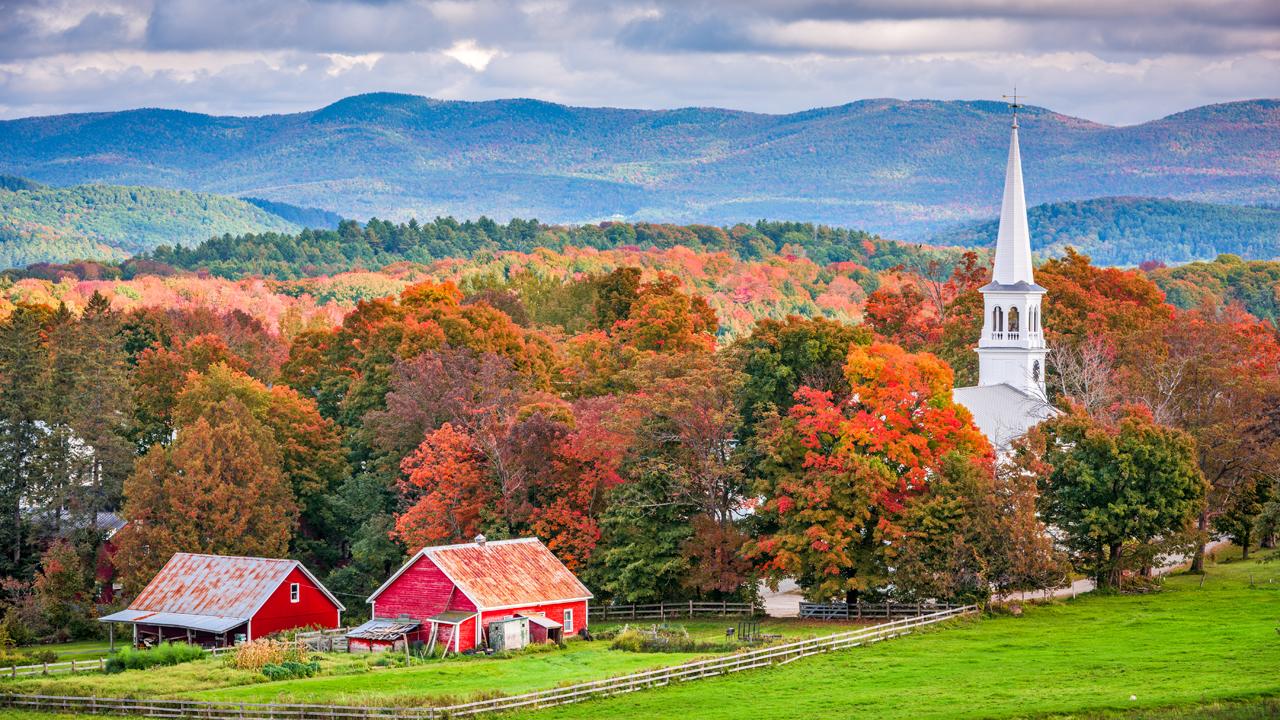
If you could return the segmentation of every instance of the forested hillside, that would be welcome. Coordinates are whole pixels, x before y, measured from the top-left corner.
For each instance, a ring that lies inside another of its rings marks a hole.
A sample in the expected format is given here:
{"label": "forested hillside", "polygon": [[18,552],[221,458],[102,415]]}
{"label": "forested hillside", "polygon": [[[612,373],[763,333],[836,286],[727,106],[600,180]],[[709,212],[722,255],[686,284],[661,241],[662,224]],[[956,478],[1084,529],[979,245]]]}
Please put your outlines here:
{"label": "forested hillside", "polygon": [[[1269,259],[1280,257],[1280,210],[1264,207],[1247,207],[1153,198],[1116,197],[1046,204],[1030,208],[1028,214],[1034,251],[1047,256],[1061,256],[1069,246],[1089,255],[1096,263],[1108,265],[1135,265],[1148,260],[1176,263],[1211,259],[1222,253],[1236,254],[1251,259]],[[998,220],[993,220],[939,233],[933,238],[937,244],[981,247],[993,247],[998,233]]]}
{"label": "forested hillside", "polygon": [[196,244],[214,235],[268,231],[293,232],[300,227],[269,211],[235,198],[203,193],[147,187],[95,185],[52,187],[14,182],[0,189],[0,268],[18,267],[37,262],[62,262],[78,259],[122,259],[164,244]]}
{"label": "forested hillside", "polygon": [[[1002,103],[869,100],[781,116],[705,108],[658,111],[572,107],[530,100],[456,102],[393,94],[353,96],[313,112],[261,117],[220,117],[153,109],[0,121],[0,171],[58,184],[93,182],[143,184],[258,197],[334,211],[346,217],[534,217],[557,223],[622,219],[730,224],[766,217],[810,220],[915,240],[961,221],[992,216],[999,200],[1008,141],[1008,110]],[[1034,203],[1104,196],[1139,195],[1251,204],[1280,202],[1280,101],[1260,100],[1203,107],[1137,126],[1111,127],[1031,107],[1022,114],[1022,145],[1029,199]]]}
{"label": "forested hillside", "polygon": [[860,231],[798,223],[766,222],[722,228],[714,226],[608,222],[597,225],[554,226],[517,218],[503,225],[487,218],[462,222],[444,217],[428,223],[411,222],[399,224],[374,219],[364,225],[348,220],[333,231],[306,230],[298,234],[266,233],[212,238],[192,248],[160,247],[140,260],[188,270],[203,270],[222,277],[264,275],[283,279],[330,274],[358,268],[375,269],[401,261],[426,263],[447,258],[465,259],[505,251],[531,252],[538,249],[661,249],[682,248],[693,251],[722,251],[750,261],[778,254],[804,256],[820,264],[849,261],[862,263],[874,270],[918,263],[922,257],[958,256],[958,252],[884,240]]}

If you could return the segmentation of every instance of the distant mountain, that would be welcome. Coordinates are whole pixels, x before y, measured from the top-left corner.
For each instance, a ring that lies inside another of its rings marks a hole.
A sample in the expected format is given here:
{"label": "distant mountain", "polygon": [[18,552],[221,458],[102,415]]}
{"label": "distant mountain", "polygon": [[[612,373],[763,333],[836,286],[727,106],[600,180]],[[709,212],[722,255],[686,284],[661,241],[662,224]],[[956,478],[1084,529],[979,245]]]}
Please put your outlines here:
{"label": "distant mountain", "polygon": [[76,259],[120,259],[164,245],[197,245],[213,236],[271,231],[294,232],[300,226],[243,200],[211,194],[144,187],[90,185],[56,188],[29,183],[0,182],[0,268],[19,267],[36,262],[63,262]]}
{"label": "distant mountain", "polygon": [[[723,224],[769,217],[859,227],[906,239],[923,239],[941,228],[994,215],[1001,191],[1009,123],[1006,106],[992,102],[868,100],[784,116],[706,108],[655,111],[572,107],[531,100],[455,102],[394,94],[353,96],[316,111],[263,117],[221,117],[155,109],[31,118],[0,122],[0,171],[54,184],[94,182],[154,185],[247,196],[323,208],[353,218],[535,217],[547,222],[578,222],[611,218]],[[1258,100],[1203,107],[1137,126],[1111,127],[1033,107],[1022,111],[1022,149],[1030,201],[1037,203],[1128,195],[1246,204],[1280,203],[1280,100]]]}
{"label": "distant mountain", "polygon": [[[1061,255],[1069,245],[1091,256],[1096,264],[1133,265],[1152,259],[1170,263],[1212,259],[1225,252],[1251,259],[1280,259],[1280,209],[1236,206],[1152,198],[1118,197],[1039,205],[1028,210],[1033,250],[1046,255]],[[998,233],[998,220],[990,220],[939,233],[932,239],[936,244],[991,247]]]}

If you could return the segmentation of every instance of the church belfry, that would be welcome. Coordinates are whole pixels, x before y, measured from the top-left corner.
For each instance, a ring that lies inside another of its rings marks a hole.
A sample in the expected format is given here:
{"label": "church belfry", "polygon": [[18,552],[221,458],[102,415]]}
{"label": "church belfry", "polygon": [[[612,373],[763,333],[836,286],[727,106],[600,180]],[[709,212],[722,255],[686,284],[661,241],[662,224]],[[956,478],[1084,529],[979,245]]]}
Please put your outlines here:
{"label": "church belfry", "polygon": [[1046,291],[1034,281],[1029,231],[1020,157],[1017,115],[1018,106],[1015,97],[1013,122],[995,256],[992,282],[980,289],[984,299],[985,320],[977,351],[979,355],[979,386],[1007,384],[1030,396],[1046,400],[1045,375],[1046,348],[1041,325],[1041,300]]}

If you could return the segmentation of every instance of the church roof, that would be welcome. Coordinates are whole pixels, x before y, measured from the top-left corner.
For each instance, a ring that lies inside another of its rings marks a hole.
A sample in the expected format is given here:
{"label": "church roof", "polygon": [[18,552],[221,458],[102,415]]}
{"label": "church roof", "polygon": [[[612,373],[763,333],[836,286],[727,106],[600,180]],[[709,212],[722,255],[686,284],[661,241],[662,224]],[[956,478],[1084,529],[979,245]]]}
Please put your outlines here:
{"label": "church roof", "polygon": [[1058,411],[1041,398],[1024,392],[1006,383],[989,385],[961,387],[953,390],[953,400],[966,407],[972,415],[976,426],[988,439],[997,451],[1004,451],[1014,441],[1040,422],[1054,416]]}
{"label": "church roof", "polygon": [[1032,260],[1027,212],[1021,165],[1017,120],[1016,115],[1012,128],[993,274],[993,284],[1001,286],[1014,286],[1020,283],[1034,284]]}

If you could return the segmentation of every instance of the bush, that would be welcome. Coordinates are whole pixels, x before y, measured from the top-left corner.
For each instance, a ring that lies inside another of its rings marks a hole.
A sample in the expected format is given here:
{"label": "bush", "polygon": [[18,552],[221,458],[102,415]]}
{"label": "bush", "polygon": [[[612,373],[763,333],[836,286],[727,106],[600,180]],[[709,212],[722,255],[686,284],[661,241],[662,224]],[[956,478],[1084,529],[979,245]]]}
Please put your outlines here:
{"label": "bush", "polygon": [[682,626],[654,626],[647,629],[626,627],[615,636],[610,646],[614,650],[643,653],[664,652],[717,652],[732,651],[738,647],[731,643],[699,642],[689,636],[688,631]]}
{"label": "bush", "polygon": [[47,663],[52,663],[57,661],[59,656],[57,652],[51,649],[35,649],[23,651],[28,663],[32,664]]}
{"label": "bush", "polygon": [[300,642],[269,639],[260,639],[238,646],[234,653],[229,656],[229,664],[234,667],[247,670],[262,671],[268,665],[282,665],[287,662],[307,663],[308,657],[306,645]]}
{"label": "bush", "polygon": [[108,658],[105,668],[107,673],[116,673],[128,670],[144,669],[157,666],[170,666],[205,658],[205,651],[200,647],[183,643],[173,643],[158,646],[152,649],[146,650],[131,648],[124,648]]}
{"label": "bush", "polygon": [[319,661],[313,661],[305,663],[288,661],[278,664],[267,664],[262,667],[261,672],[272,681],[311,677],[319,671]]}

